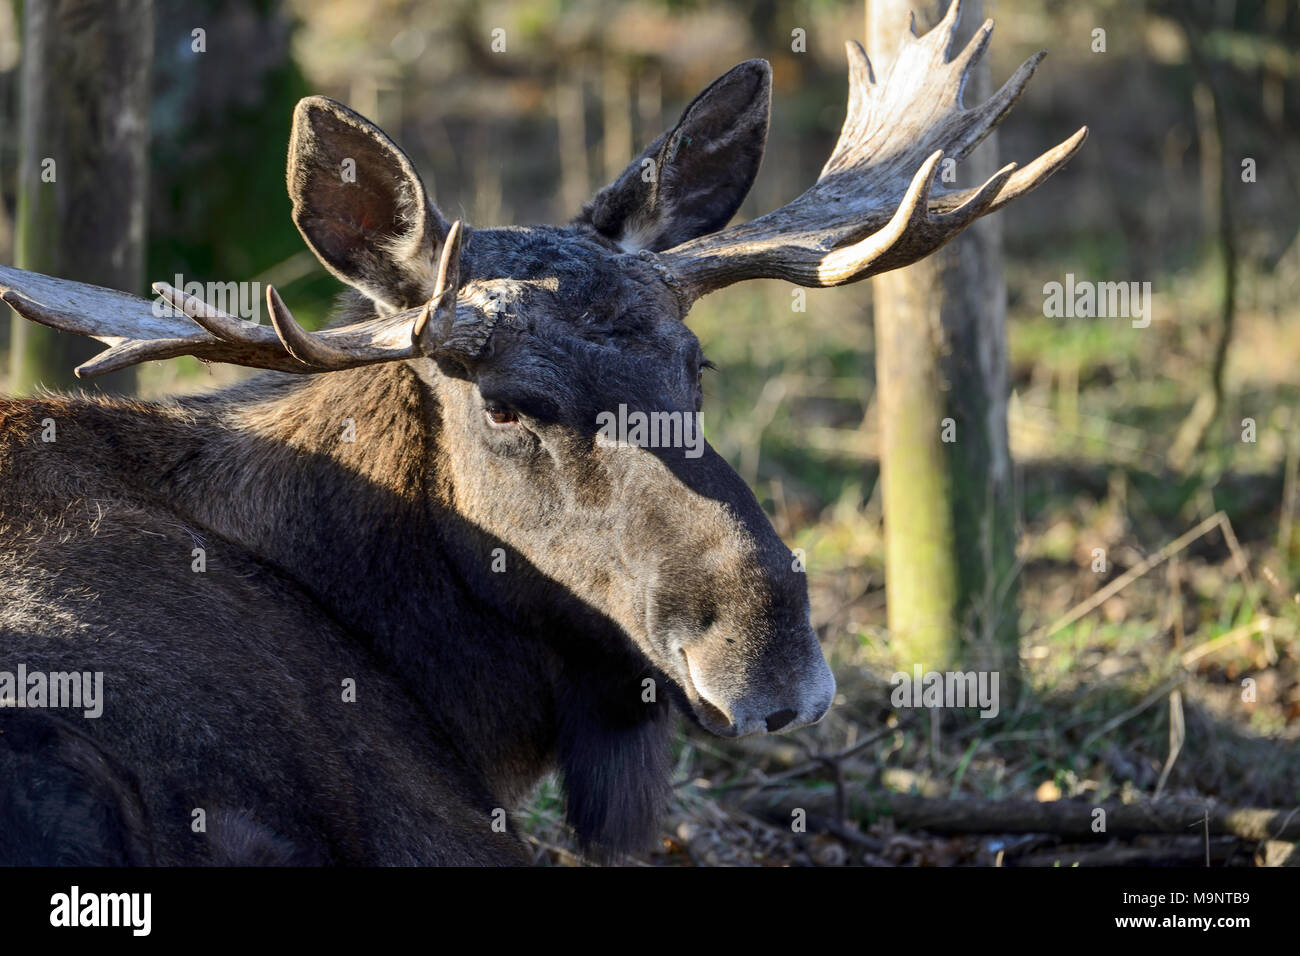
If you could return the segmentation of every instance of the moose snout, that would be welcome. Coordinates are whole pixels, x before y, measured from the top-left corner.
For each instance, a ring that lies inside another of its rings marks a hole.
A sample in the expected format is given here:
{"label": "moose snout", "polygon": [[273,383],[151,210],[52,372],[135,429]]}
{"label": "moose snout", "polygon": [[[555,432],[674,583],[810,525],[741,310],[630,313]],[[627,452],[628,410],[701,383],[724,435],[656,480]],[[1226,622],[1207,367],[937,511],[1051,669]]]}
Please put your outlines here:
{"label": "moose snout", "polygon": [[722,737],[739,737],[793,730],[820,721],[830,708],[836,688],[834,677],[811,630],[779,648],[785,653],[759,653],[735,639],[711,637],[687,643],[673,641],[673,649],[681,664],[681,683],[698,722],[709,731]]}

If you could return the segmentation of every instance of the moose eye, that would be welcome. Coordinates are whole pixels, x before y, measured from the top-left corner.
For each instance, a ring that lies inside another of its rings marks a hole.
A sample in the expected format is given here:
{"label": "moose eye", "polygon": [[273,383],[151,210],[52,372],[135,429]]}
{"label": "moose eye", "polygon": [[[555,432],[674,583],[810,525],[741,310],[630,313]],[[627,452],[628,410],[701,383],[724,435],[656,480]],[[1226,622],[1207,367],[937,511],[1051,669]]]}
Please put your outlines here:
{"label": "moose eye", "polygon": [[506,426],[518,422],[518,415],[514,410],[500,404],[490,404],[485,407],[485,413],[490,424],[494,426]]}

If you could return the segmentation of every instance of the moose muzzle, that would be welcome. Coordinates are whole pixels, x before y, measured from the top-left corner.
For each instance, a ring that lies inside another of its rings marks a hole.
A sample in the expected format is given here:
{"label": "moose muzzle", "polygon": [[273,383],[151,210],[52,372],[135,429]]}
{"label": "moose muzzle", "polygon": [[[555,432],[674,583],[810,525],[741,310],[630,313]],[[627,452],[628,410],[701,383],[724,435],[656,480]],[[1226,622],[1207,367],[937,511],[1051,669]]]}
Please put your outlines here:
{"label": "moose muzzle", "polygon": [[810,627],[799,633],[757,642],[752,638],[729,637],[713,628],[691,641],[672,641],[672,650],[678,662],[678,681],[699,723],[710,732],[725,737],[737,737],[791,730],[818,722],[828,712],[835,694],[835,680]]}

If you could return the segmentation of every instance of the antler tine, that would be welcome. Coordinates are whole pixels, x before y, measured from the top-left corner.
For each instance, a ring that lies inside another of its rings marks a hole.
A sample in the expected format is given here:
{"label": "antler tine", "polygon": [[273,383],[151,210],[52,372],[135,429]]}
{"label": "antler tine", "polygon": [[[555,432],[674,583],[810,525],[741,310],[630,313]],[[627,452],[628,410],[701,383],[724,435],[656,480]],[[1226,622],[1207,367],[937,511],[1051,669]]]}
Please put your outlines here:
{"label": "antler tine", "polygon": [[[902,202],[886,226],[857,243],[831,252],[818,263],[815,275],[808,275],[809,285],[834,286],[862,279],[875,266],[874,272],[886,271],[891,257],[910,257],[907,261],[914,261],[936,249],[972,221],[985,213],[1016,168],[1015,163],[1004,166],[956,208],[946,213],[933,213],[930,208],[930,193],[943,152],[937,151],[929,157],[916,174]],[[937,233],[926,230],[926,224],[940,228]]]}
{"label": "antler tine", "polygon": [[934,182],[940,160],[960,161],[988,135],[1014,106],[1045,53],[1030,57],[989,100],[968,110],[960,102],[969,71],[987,47],[994,23],[986,21],[958,54],[948,59],[960,15],[959,0],[953,0],[941,23],[923,35],[905,34],[885,77],[880,82],[859,43],[848,43],[850,78],[849,104],[842,132],[816,184],[790,203],[755,220],[683,243],[660,254],[689,299],[749,278],[777,278],[807,286],[832,286],[855,281],[914,262],[944,245],[979,217],[994,211],[1043,183],[1078,151],[1087,135],[1086,127],[1021,169],[1011,163],[974,189],[955,190]]}
{"label": "antler tine", "polygon": [[[272,320],[273,330],[257,324],[242,321],[164,282],[153,283],[153,289],[170,304],[179,309],[201,327],[225,343],[256,349],[275,357],[278,366],[287,352],[288,358],[312,371],[324,370],[331,366],[313,360],[310,345],[310,335],[297,324],[272,286],[267,287],[267,301]],[[301,338],[308,339],[308,347],[301,345]]]}
{"label": "antler tine", "polygon": [[278,339],[286,351],[299,361],[317,370],[343,369],[355,365],[354,356],[345,349],[330,345],[327,341],[303,328],[294,318],[273,286],[267,285],[266,298],[273,328]]}
{"label": "antler tine", "polygon": [[1079,151],[1088,135],[1088,127],[1081,128],[1070,137],[1014,173],[1003,186],[985,212],[994,212],[1023,195],[1031,191],[1051,176]]}
{"label": "antler tine", "polygon": [[855,244],[832,252],[816,264],[814,272],[801,275],[806,284],[832,286],[849,282],[861,271],[886,253],[924,221],[934,178],[943,155],[941,151],[935,151],[916,173],[903,200],[888,223],[881,229]]}
{"label": "antler tine", "polygon": [[435,330],[448,331],[455,320],[456,304],[460,275],[460,261],[463,229],[461,220],[456,220],[449,230],[441,252],[434,294],[423,307],[412,327],[411,336],[412,346],[422,354],[431,355],[436,350]]}
{"label": "antler tine", "polygon": [[172,307],[179,310],[202,328],[221,340],[233,343],[247,343],[261,345],[272,345],[275,338],[268,336],[265,328],[247,323],[218,309],[201,299],[176,288],[165,282],[154,282],[152,286],[153,291]]}
{"label": "antler tine", "polygon": [[166,340],[132,340],[105,350],[73,369],[78,378],[87,379],[149,361],[166,359],[196,353],[196,347],[191,343],[180,341],[170,343]]}

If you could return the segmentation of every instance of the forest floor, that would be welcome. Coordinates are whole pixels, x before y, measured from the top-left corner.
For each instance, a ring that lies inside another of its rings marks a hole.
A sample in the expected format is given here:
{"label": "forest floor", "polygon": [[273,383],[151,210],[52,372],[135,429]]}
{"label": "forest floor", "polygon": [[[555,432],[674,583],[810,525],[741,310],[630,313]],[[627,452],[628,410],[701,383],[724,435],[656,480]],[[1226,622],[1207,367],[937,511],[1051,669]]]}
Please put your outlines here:
{"label": "forest floor", "polygon": [[[1243,321],[1240,342],[1255,342],[1271,356],[1252,364],[1250,391],[1240,387],[1196,472],[1175,474],[1164,463],[1163,448],[1188,405],[1194,382],[1140,395],[1141,369],[1115,370],[1124,355],[1099,343],[1096,363],[1067,351],[1074,373],[1061,375],[1041,351],[1012,352],[1017,395],[1011,414],[1023,517],[1018,551],[1022,680],[996,715],[893,707],[882,567],[883,539],[871,461],[853,460],[863,481],[828,501],[807,497],[778,461],[765,499],[785,540],[807,550],[813,620],[838,680],[837,704],[819,725],[788,735],[724,742],[682,722],[670,809],[656,847],[629,865],[1201,865],[1248,866],[1300,858],[1293,842],[1266,839],[1300,821],[1300,534],[1296,524],[1297,390],[1289,379],[1300,358],[1296,334],[1258,316]],[[584,865],[563,820],[562,789],[549,778],[517,820],[541,863]],[[1176,832],[1094,832],[1095,808],[1142,807],[1174,806]],[[1248,837],[1204,830],[1205,808],[1269,808],[1281,811]],[[1013,816],[1024,804],[1057,804],[1057,825],[1038,830]],[[1239,421],[1256,415],[1266,436],[1238,444]],[[1104,549],[1106,570],[1095,571],[1097,549]]]}

